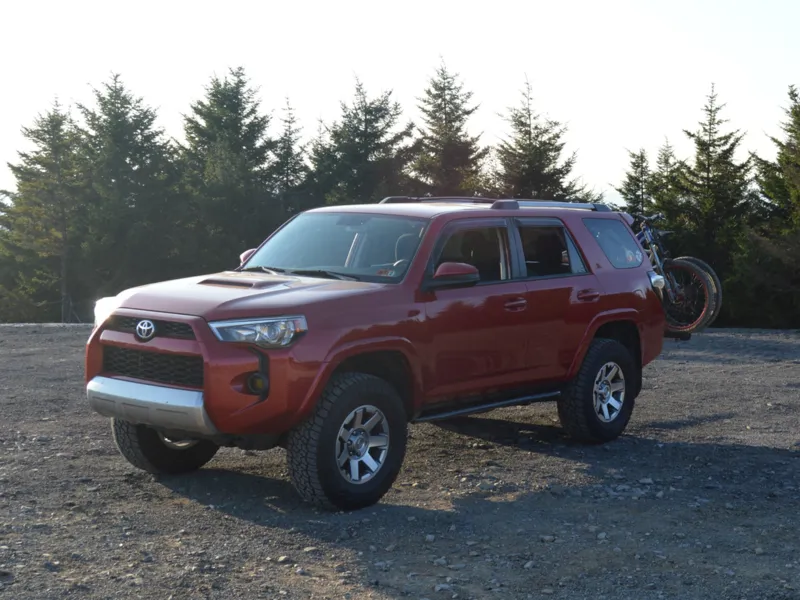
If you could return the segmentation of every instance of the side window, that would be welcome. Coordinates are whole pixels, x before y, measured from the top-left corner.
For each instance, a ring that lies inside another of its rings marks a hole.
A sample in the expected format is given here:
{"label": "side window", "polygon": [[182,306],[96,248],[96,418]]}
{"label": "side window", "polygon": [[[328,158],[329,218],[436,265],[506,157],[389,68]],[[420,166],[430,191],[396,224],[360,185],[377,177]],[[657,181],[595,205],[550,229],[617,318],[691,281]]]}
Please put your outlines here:
{"label": "side window", "polygon": [[522,244],[527,277],[551,277],[561,275],[580,274],[588,272],[577,249],[562,226],[528,225],[521,224],[519,228]]}
{"label": "side window", "polygon": [[480,273],[481,283],[502,281],[509,279],[509,272],[507,255],[506,232],[505,228],[495,227],[482,227],[473,229],[459,229],[447,235],[440,252],[435,262],[435,268],[446,262],[460,262],[470,264],[476,267]]}
{"label": "side window", "polygon": [[628,229],[620,220],[613,219],[584,218],[584,223],[595,238],[604,253],[614,267],[622,269],[639,267],[642,263],[644,256],[641,248]]}

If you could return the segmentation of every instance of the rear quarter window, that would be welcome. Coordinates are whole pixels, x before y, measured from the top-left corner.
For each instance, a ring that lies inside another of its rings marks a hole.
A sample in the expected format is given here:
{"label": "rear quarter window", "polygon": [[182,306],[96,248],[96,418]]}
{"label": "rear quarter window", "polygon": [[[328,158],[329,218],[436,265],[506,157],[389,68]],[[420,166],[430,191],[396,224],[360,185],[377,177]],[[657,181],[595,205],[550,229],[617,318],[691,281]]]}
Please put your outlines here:
{"label": "rear quarter window", "polygon": [[617,219],[585,218],[584,223],[608,259],[615,268],[623,269],[640,267],[644,260],[644,254],[641,247],[623,222]]}

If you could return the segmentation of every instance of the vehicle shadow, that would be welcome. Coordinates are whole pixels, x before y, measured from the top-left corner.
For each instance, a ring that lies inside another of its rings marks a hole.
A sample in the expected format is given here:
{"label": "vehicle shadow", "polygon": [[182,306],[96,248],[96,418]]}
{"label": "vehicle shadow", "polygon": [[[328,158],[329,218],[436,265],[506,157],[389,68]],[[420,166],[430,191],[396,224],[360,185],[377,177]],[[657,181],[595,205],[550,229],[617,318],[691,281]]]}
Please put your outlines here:
{"label": "vehicle shadow", "polygon": [[[564,448],[572,448],[587,449],[586,444],[572,440],[560,425],[549,425],[498,418],[473,416],[471,417],[459,417],[433,423],[436,427],[458,434],[500,444],[518,446],[522,449],[529,445],[540,446],[557,444]],[[708,415],[701,415],[666,421],[654,421],[644,424],[645,429],[676,431],[727,420],[737,416],[733,411]],[[632,440],[636,438],[627,434],[623,439]]]}
{"label": "vehicle shadow", "polygon": [[647,424],[648,429],[676,431],[727,420],[735,417],[737,413],[731,412],[726,412],[704,416],[695,416],[682,419],[677,419],[665,421],[654,421]]}
{"label": "vehicle shadow", "polygon": [[[526,587],[555,590],[551,597],[657,598],[657,591],[684,598],[737,597],[741,585],[752,591],[751,597],[774,597],[788,577],[779,567],[795,561],[800,529],[796,516],[800,508],[800,454],[797,450],[714,442],[675,442],[633,434],[606,445],[588,446],[570,441],[559,426],[475,416],[422,426],[413,433],[417,443],[426,444],[443,435],[442,430],[502,447],[495,460],[487,461],[487,449],[472,447],[458,453],[447,466],[457,466],[452,485],[441,491],[419,488],[412,498],[403,476],[381,504],[348,514],[318,511],[303,504],[287,480],[256,458],[237,461],[236,470],[210,466],[188,477],[159,479],[162,485],[210,510],[249,523],[255,537],[269,537],[275,529],[291,532],[310,543],[348,554],[354,566],[352,582],[365,597],[378,588],[383,597],[430,597],[434,589],[481,598],[505,588],[505,598],[527,598]],[[752,548],[766,546],[769,560],[752,561]],[[411,454],[421,451],[413,446],[408,450],[416,472],[425,470]],[[559,462],[547,459],[548,472],[538,472],[545,456],[556,456]],[[628,573],[627,578],[608,577],[613,572]],[[310,572],[323,567],[310,561]],[[639,568],[630,569],[634,554]],[[736,580],[725,574],[736,571]]]}

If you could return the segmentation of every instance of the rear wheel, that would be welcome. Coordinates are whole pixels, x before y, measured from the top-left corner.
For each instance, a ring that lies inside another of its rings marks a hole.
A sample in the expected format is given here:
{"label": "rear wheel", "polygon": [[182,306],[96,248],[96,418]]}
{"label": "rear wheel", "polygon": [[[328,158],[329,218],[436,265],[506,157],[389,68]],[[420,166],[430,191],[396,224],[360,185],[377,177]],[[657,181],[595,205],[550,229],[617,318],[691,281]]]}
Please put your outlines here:
{"label": "rear wheel", "polygon": [[390,384],[375,376],[359,373],[343,373],[333,378],[325,390],[311,418],[289,434],[287,448],[289,474],[296,489],[304,501],[327,509],[354,510],[376,504],[391,487],[399,474],[405,456],[407,440],[407,416],[400,396]]}
{"label": "rear wheel", "polygon": [[601,443],[613,440],[620,436],[626,428],[632,414],[635,398],[637,374],[636,363],[627,348],[618,341],[611,339],[598,338],[591,343],[577,376],[558,399],[558,413],[562,426],[571,437],[586,443]]}
{"label": "rear wheel", "polygon": [[666,284],[671,290],[672,300],[666,288],[664,292],[664,305],[668,330],[677,333],[695,333],[706,327],[709,320],[713,317],[715,309],[715,287],[709,275],[696,263],[682,259],[674,259],[666,262],[664,266],[664,275],[667,280]]}
{"label": "rear wheel", "polygon": [[113,439],[121,454],[135,467],[154,474],[179,474],[194,471],[202,467],[214,457],[220,446],[208,440],[174,440],[166,437],[157,431],[149,427],[114,418],[112,422]]}
{"label": "rear wheel", "polygon": [[681,256],[675,260],[683,260],[693,262],[705,272],[711,280],[714,288],[714,309],[703,327],[709,327],[716,319],[720,313],[722,302],[722,284],[720,279],[714,269],[706,262],[698,258],[689,256]]}

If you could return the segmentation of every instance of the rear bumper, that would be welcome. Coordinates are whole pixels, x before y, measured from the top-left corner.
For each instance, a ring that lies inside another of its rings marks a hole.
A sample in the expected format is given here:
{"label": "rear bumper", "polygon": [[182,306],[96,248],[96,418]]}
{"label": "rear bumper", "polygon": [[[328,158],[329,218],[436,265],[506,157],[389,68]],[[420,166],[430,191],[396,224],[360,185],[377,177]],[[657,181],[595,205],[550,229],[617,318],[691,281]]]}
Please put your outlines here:
{"label": "rear bumper", "polygon": [[100,376],[96,376],[90,380],[86,387],[87,398],[92,409],[103,416],[117,418],[137,424],[156,426],[163,429],[206,435],[214,435],[218,433],[205,410],[203,392],[194,390],[185,390]]}

